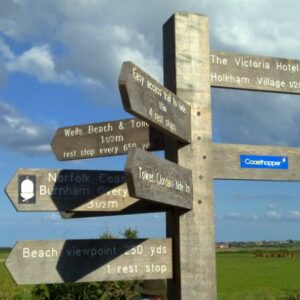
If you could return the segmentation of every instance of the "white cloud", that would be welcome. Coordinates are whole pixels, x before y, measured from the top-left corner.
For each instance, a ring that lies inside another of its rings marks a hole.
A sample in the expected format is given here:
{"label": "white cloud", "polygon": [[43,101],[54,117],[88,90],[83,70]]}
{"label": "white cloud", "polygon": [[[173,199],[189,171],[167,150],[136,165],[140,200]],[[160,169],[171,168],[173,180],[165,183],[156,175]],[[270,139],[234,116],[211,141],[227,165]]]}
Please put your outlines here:
{"label": "white cloud", "polygon": [[[184,2],[177,0],[158,1],[154,0],[150,4],[135,0],[124,2],[116,0],[107,1],[83,0],[70,1],[64,0],[57,0],[42,2],[32,0],[22,1],[15,1],[3,0],[0,4],[0,32],[19,42],[25,40],[31,40],[33,49],[38,45],[59,43],[67,50],[67,54],[63,57],[64,70],[60,73],[65,74],[69,71],[73,74],[79,72],[78,76],[103,81],[105,86],[112,86],[117,76],[121,61],[127,57],[135,59],[155,77],[161,78],[161,67],[162,51],[161,46],[163,24],[175,11],[191,11],[206,14],[210,17],[211,39],[213,44],[225,48],[237,48],[247,52],[263,52],[269,55],[282,52],[298,55],[300,48],[298,41],[300,34],[297,30],[300,21],[296,13],[299,9],[300,5],[291,0],[284,2],[275,1],[272,5],[273,10],[276,10],[277,14],[269,14],[270,8],[269,4],[259,1],[246,1],[224,0],[221,4],[217,1],[189,0]],[[289,19],[286,15],[286,2],[290,4]],[[12,54],[6,48],[7,56]],[[284,47],[288,41],[289,47]],[[51,68],[46,59],[47,66]]]}
{"label": "white cloud", "polygon": [[300,221],[300,211],[292,210],[294,211],[290,211],[287,216],[287,219],[294,221]]}
{"label": "white cloud", "polygon": [[268,205],[268,209],[265,214],[265,218],[271,221],[279,221],[283,222],[292,221],[300,221],[300,211],[296,210],[294,210],[287,212],[279,212],[275,210],[274,205]]}
{"label": "white cloud", "polygon": [[3,101],[0,101],[0,146],[6,147],[26,154],[34,154],[38,155],[43,154],[49,154],[51,150],[50,147],[50,141],[53,136],[54,130],[40,125],[35,124],[29,119],[21,113],[19,112],[12,106]]}
{"label": "white cloud", "polygon": [[300,3],[290,0],[283,2],[278,0],[272,2],[272,14],[270,14],[270,3],[258,0],[246,1],[224,0],[217,10],[216,1],[209,1],[206,6],[208,14],[211,16],[212,24],[211,29],[212,33],[213,43],[225,49],[237,49],[242,52],[271,56],[277,56],[281,57],[284,53],[289,57],[297,57],[300,49],[299,41],[300,33],[295,29],[299,27],[299,18],[297,18],[297,12],[300,8]]}
{"label": "white cloud", "polygon": [[222,215],[218,215],[217,214],[216,219],[225,220],[232,220],[249,221],[254,221],[259,220],[259,216],[255,214],[246,214],[231,212],[233,213],[230,213]]}
{"label": "white cloud", "polygon": [[[276,202],[284,200],[294,200],[295,198],[294,196],[287,194],[278,194],[280,193],[272,194],[264,194],[258,193],[250,194],[252,193],[247,194],[246,192],[242,193],[238,193],[233,195],[234,197],[234,199],[241,200],[248,200],[252,201],[256,200],[260,202],[263,200],[264,201],[276,201]],[[276,206],[272,203],[268,203],[268,208],[273,208]]]}
{"label": "white cloud", "polygon": [[297,129],[300,123],[300,102],[293,96],[277,94],[249,92],[232,90],[214,90],[213,94],[214,138],[219,141],[231,143],[273,145],[290,146],[300,146],[299,134]]}
{"label": "white cloud", "polygon": [[140,51],[128,47],[124,47],[122,48],[117,50],[116,53],[117,61],[119,61],[120,65],[121,65],[123,61],[128,61],[128,60],[133,62],[149,73],[153,77],[159,81],[162,82],[162,69],[160,65],[159,61],[158,61],[154,59],[149,59]]}
{"label": "white cloud", "polygon": [[41,46],[36,46],[24,52],[18,57],[13,56],[13,58],[8,61],[7,66],[8,71],[12,72],[16,71],[25,73],[31,75],[36,76],[40,81],[45,82],[59,82],[65,84],[71,84],[74,79],[70,72],[61,73],[57,72],[56,67],[53,56],[50,51],[48,45],[43,45]]}
{"label": "white cloud", "polygon": [[7,71],[5,65],[5,64],[0,57],[0,86],[4,84],[6,82],[7,78]]}
{"label": "white cloud", "polygon": [[9,59],[9,60],[14,58],[14,54],[11,50],[9,46],[6,44],[5,43],[1,37],[0,38],[0,53],[3,58],[8,59]]}
{"label": "white cloud", "polygon": [[[77,0],[75,4],[65,0],[56,0],[44,3],[29,0],[25,2],[13,3],[6,1],[0,3],[0,34],[8,37],[21,46],[25,40],[28,48],[20,53],[13,53],[7,43],[0,45],[0,50],[5,58],[8,70],[12,72],[21,72],[36,77],[39,81],[66,84],[71,84],[87,89],[97,89],[112,88],[118,96],[117,81],[122,62],[126,60],[132,60],[156,78],[162,80],[161,52],[157,47],[161,42],[161,24],[155,31],[160,32],[160,36],[155,36],[152,29],[156,27],[155,18],[163,18],[156,10],[157,1],[146,8],[137,1],[133,1],[129,3],[123,3],[119,1],[96,1],[92,0],[86,1]],[[166,5],[159,4],[160,8],[164,10],[173,10]],[[142,7],[141,12],[148,12],[145,14],[137,15],[135,10]],[[64,52],[57,53],[57,44]],[[179,1],[172,1],[171,6],[178,5]],[[119,6],[119,10],[111,10],[115,6]]]}
{"label": "white cloud", "polygon": [[57,212],[51,212],[53,213],[48,213],[43,216],[43,220],[47,222],[58,222],[62,221],[62,219],[59,213]]}
{"label": "white cloud", "polygon": [[275,209],[275,205],[272,203],[268,203],[267,206],[268,210],[274,210]]}
{"label": "white cloud", "polygon": [[[9,72],[21,72],[36,77],[39,81],[44,82],[57,83],[67,85],[75,85],[87,89],[92,90],[92,89],[96,90],[103,89],[103,85],[101,82],[88,77],[76,76],[72,71],[68,70],[58,70],[59,62],[56,61],[54,55],[51,53],[49,45],[43,45],[39,46],[35,46],[18,56],[12,54],[6,64],[6,67]],[[0,81],[1,79],[1,71],[0,73]]]}
{"label": "white cloud", "polygon": [[265,217],[270,220],[273,221],[281,220],[282,218],[282,216],[277,212],[273,210],[270,210],[266,212]]}

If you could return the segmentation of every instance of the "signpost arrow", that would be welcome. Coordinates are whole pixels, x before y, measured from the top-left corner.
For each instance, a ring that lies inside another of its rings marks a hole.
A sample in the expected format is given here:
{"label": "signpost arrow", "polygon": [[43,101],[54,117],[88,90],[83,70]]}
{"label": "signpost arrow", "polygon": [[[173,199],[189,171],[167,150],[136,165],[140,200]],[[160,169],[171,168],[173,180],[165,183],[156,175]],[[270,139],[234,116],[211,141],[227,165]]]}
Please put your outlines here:
{"label": "signpost arrow", "polygon": [[192,209],[192,172],[188,169],[182,167],[177,164],[171,162],[154,156],[141,149],[131,149],[128,154],[128,158],[125,170],[129,193],[133,197],[145,199],[177,207],[188,209]]}
{"label": "signpost arrow", "polygon": [[212,162],[213,178],[216,179],[263,180],[282,181],[300,181],[300,148],[251,145],[223,144],[212,144],[213,159]]}
{"label": "signpost arrow", "polygon": [[264,91],[298,94],[300,93],[300,60],[295,60],[271,57],[247,55],[242,54],[211,51],[210,57],[211,75],[211,86],[216,87],[223,87],[241,89]]}
{"label": "signpost arrow", "polygon": [[18,169],[6,188],[6,193],[18,211],[90,211],[107,212],[120,211],[127,209],[141,201],[129,196],[127,186],[125,182],[125,175],[123,171],[100,171],[78,170],[40,169]]}
{"label": "signpost arrow", "polygon": [[127,280],[167,279],[172,278],[172,239],[167,239],[107,240],[96,239],[96,240],[36,241],[22,241],[18,242],[9,255],[5,263],[7,267],[14,279],[18,284],[33,284],[52,283],[75,282],[83,282]]}
{"label": "signpost arrow", "polygon": [[180,99],[173,93],[159,83],[131,62],[124,62],[119,77],[119,87],[124,107],[126,111],[148,122],[155,127],[163,131],[172,136],[176,139],[181,141],[191,143],[191,120],[190,105]]}
{"label": "signpost arrow", "polygon": [[52,149],[58,160],[69,160],[89,158],[126,154],[130,148],[134,148],[138,147],[151,151],[162,150],[164,145],[164,139],[163,134],[154,128],[150,127],[147,122],[136,119],[124,119],[126,120],[121,120],[98,123],[89,124],[66,127],[58,129],[51,143]]}

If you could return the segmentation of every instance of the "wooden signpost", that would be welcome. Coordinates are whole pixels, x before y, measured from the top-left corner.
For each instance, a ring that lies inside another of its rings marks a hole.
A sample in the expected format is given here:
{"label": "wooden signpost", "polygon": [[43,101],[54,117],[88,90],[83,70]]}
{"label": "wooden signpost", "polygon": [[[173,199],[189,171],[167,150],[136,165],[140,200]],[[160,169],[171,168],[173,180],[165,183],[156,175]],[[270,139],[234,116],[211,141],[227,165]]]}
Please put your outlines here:
{"label": "wooden signpost", "polygon": [[172,248],[171,239],[164,239],[106,240],[97,239],[93,240],[37,241],[21,241],[17,243],[9,255],[5,264],[15,280],[19,284],[63,283],[64,282],[84,282],[126,280],[167,279],[172,277]]}
{"label": "wooden signpost", "polygon": [[[167,211],[167,240],[96,240],[19,242],[11,253],[6,263],[17,283],[85,282],[107,280],[168,279],[168,300],[217,300],[216,286],[213,179],[300,181],[300,148],[245,145],[213,144],[211,122],[211,86],[217,87],[300,94],[300,61],[277,58],[209,51],[208,17],[201,15],[186,13],[176,13],[164,25],[164,87],[132,62],[123,63],[119,79],[119,88],[125,110],[142,120],[132,119],[60,128],[53,139],[52,147],[58,159],[67,160],[116,155],[129,153],[125,172],[62,170],[42,170],[22,169],[18,171],[6,188],[6,192],[17,209],[22,211],[63,210],[66,218],[101,215],[161,211]],[[154,156],[143,150],[164,150],[169,161]]]}
{"label": "wooden signpost", "polygon": [[[277,180],[292,181],[300,181],[300,176],[298,171],[300,162],[299,158],[300,150],[295,148],[246,145],[233,145],[211,144],[211,113],[210,86],[216,87],[299,94],[300,90],[300,61],[284,59],[209,51],[208,26],[207,17],[188,13],[177,13],[164,25],[164,67],[165,85],[174,92],[183,100],[192,102],[192,144],[182,148],[178,148],[177,156],[174,152],[174,143],[167,152],[167,156],[193,171],[193,210],[187,212],[183,215],[174,213],[168,213],[167,225],[168,235],[173,237],[174,274],[173,279],[169,283],[168,296],[172,299],[217,299],[216,288],[214,237],[214,210],[212,184],[213,179]],[[191,163],[191,153],[193,153],[193,159]]]}
{"label": "wooden signpost", "polygon": [[164,146],[163,134],[154,128],[150,127],[147,122],[136,119],[126,119],[122,120],[105,122],[59,128],[56,132],[51,144],[52,149],[58,160],[71,160],[89,158],[101,157],[119,155],[127,153],[129,149],[139,147],[146,150],[153,151],[162,150]]}
{"label": "wooden signpost", "polygon": [[189,103],[191,107],[191,144],[184,147],[168,142],[166,152],[167,157],[185,168],[192,170],[193,180],[193,209],[183,214],[179,211],[175,212],[169,212],[167,216],[167,236],[173,238],[173,267],[174,273],[173,280],[168,281],[168,299],[185,299],[210,300],[217,299],[216,290],[214,221],[213,189],[211,143],[212,136],[211,119],[209,44],[208,18],[205,16],[187,13],[175,13],[164,25],[164,78],[165,86],[175,93],[183,100]]}
{"label": "wooden signpost", "polygon": [[179,208],[192,209],[192,196],[193,192],[192,187],[192,176],[191,171],[167,160],[155,157],[141,149],[133,149],[129,151],[127,163],[125,169],[129,193],[133,197],[145,199],[160,203],[167,204]]}
{"label": "wooden signpost", "polygon": [[190,124],[191,120],[190,111],[190,106],[143,71],[137,66],[131,62],[124,62],[119,77],[119,88],[125,110],[148,122],[155,127],[163,131],[177,139],[184,142],[191,142],[190,129]]}

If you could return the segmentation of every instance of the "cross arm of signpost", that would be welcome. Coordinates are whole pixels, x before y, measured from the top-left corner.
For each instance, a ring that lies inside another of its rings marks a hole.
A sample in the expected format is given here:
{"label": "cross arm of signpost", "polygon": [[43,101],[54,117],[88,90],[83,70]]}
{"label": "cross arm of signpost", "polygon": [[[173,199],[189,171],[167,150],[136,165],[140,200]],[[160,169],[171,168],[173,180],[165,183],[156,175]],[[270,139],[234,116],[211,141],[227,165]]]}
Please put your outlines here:
{"label": "cross arm of signpost", "polygon": [[191,109],[189,104],[181,99],[172,92],[166,88],[153,78],[132,62],[124,62],[122,66],[119,78],[119,88],[124,108],[128,112],[143,120],[150,123],[154,127],[166,133],[176,139],[187,144],[191,142]]}
{"label": "cross arm of signpost", "polygon": [[151,203],[135,198],[130,197],[129,194],[124,171],[91,170],[55,169],[18,169],[6,187],[5,192],[17,211],[65,211],[70,212],[62,216],[65,218],[103,216],[152,212],[160,212],[166,209],[164,203]]}
{"label": "cross arm of signpost", "polygon": [[230,144],[212,144],[212,162],[213,178],[218,179],[256,180],[285,181],[300,181],[300,148],[288,147],[256,145]]}
{"label": "cross arm of signpost", "polygon": [[172,278],[173,269],[172,266],[172,239],[125,239],[88,239],[82,240],[19,241],[12,250],[5,262],[5,264],[12,276],[18,284],[38,284],[74,282],[89,282],[131,280],[165,279]]}
{"label": "cross arm of signpost", "polygon": [[253,55],[215,51],[210,51],[211,86],[215,87],[240,89],[261,91],[262,92],[273,92],[295,94],[300,94],[300,60],[282,58]]}
{"label": "cross arm of signpost", "polygon": [[132,119],[127,119],[71,126],[58,128],[53,138],[51,145],[53,152],[58,159],[63,161],[70,160],[101,157],[112,156],[126,154],[130,148],[140,147],[146,150],[153,151],[162,150],[164,145],[164,138],[163,133],[152,127],[147,122],[134,118]]}
{"label": "cross arm of signpost", "polygon": [[189,169],[182,167],[177,164],[161,158],[156,157],[149,153],[141,149],[131,149],[128,154],[128,158],[125,170],[129,194],[131,196],[179,208],[186,209],[192,209],[193,205],[192,202],[193,198],[192,173]]}

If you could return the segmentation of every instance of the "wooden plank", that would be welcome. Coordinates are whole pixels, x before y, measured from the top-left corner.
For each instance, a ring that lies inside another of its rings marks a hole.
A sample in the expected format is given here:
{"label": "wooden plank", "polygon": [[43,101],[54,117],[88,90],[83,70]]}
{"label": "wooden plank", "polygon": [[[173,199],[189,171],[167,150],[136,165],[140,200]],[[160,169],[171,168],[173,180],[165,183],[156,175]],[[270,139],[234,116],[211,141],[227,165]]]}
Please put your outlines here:
{"label": "wooden plank", "polygon": [[144,199],[180,208],[191,209],[192,207],[192,195],[193,191],[192,182],[192,176],[191,171],[167,160],[156,157],[141,149],[131,149],[128,154],[128,158],[125,170],[129,193],[132,197]]}
{"label": "wooden plank", "polygon": [[[213,162],[212,167],[214,179],[260,180],[283,181],[300,181],[300,148],[272,146],[254,145],[224,144],[213,144]],[[263,159],[259,156],[281,157],[286,160],[283,168],[279,168],[280,166],[276,166],[261,165]],[[241,155],[253,155],[257,156],[257,161],[253,160],[255,164],[253,169],[253,165],[241,167]]]}
{"label": "wooden plank", "polygon": [[143,71],[137,66],[131,62],[124,62],[119,77],[119,87],[124,107],[126,111],[148,122],[153,126],[161,130],[179,140],[185,142],[190,142],[190,106]]}
{"label": "wooden plank", "polygon": [[[109,212],[117,211],[121,212],[137,204],[141,200],[129,197],[127,185],[125,182],[125,175],[123,171],[101,171],[79,170],[49,169],[18,169],[5,189],[7,195],[15,207],[19,211],[86,211]],[[26,184],[29,185],[29,193],[26,194]],[[140,202],[139,206],[144,206]]]}
{"label": "wooden plank", "polygon": [[210,74],[208,17],[200,15],[180,12],[175,14],[164,26],[164,70],[165,86],[173,91],[182,99],[191,104],[191,145],[176,148],[170,143],[169,149],[166,149],[168,158],[176,160],[181,166],[191,169],[193,173],[193,209],[183,214],[179,212],[175,213],[168,213],[167,224],[167,236],[174,237],[173,244],[173,259],[174,279],[168,282],[168,299],[176,300],[181,299],[188,300],[192,299],[203,300],[210,300],[217,299],[216,290],[214,221],[214,209],[212,175],[211,170],[212,159],[211,140],[212,136],[211,121]]}
{"label": "wooden plank", "polygon": [[150,151],[163,150],[163,136],[159,131],[154,128],[149,126],[147,122],[136,119],[124,119],[126,120],[121,120],[97,123],[65,127],[57,129],[51,144],[52,149],[57,159],[62,161],[69,160],[91,158],[117,155],[126,154],[130,148],[134,148],[139,147]]}
{"label": "wooden plank", "polygon": [[9,255],[5,263],[14,280],[19,284],[31,284],[77,282],[85,282],[127,280],[164,279],[172,277],[172,243],[171,239],[135,239],[105,240],[97,239],[95,240],[24,241],[18,242]]}
{"label": "wooden plank", "polygon": [[115,216],[126,215],[136,214],[155,213],[170,211],[172,210],[172,207],[165,205],[157,203],[154,203],[150,201],[145,201],[141,200],[125,208],[120,211],[112,211],[108,212],[98,211],[61,211],[60,214],[61,218],[66,219],[84,218],[99,217]]}
{"label": "wooden plank", "polygon": [[220,87],[252,90],[284,93],[299,94],[300,92],[300,60],[271,57],[221,52],[211,51],[210,57],[211,69],[211,86],[216,87]]}

